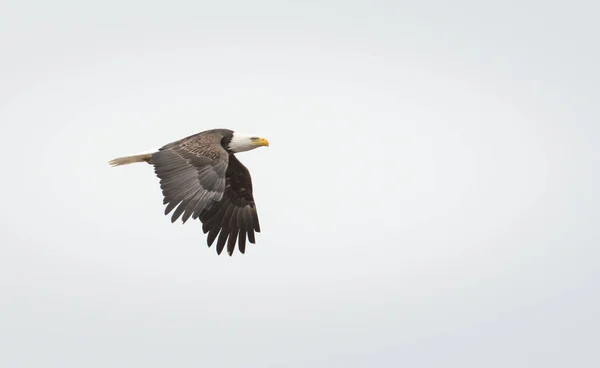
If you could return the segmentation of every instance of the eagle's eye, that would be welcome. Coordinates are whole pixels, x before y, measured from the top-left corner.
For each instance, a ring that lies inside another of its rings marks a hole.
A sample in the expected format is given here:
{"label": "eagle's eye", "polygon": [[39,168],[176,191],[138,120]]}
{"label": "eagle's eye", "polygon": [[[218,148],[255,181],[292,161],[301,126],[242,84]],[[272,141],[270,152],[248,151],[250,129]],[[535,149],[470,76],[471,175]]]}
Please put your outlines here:
{"label": "eagle's eye", "polygon": [[258,137],[251,137],[250,139],[252,142],[256,142],[260,140],[260,138]]}

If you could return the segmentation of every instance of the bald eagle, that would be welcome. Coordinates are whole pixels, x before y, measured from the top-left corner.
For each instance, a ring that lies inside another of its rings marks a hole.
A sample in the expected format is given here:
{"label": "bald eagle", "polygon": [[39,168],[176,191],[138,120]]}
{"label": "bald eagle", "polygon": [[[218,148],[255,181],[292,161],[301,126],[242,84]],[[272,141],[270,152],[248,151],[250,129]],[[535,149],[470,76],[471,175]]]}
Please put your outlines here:
{"label": "bald eagle", "polygon": [[207,243],[209,247],[217,240],[216,251],[220,255],[226,244],[228,254],[232,256],[237,241],[239,251],[243,254],[246,248],[246,238],[251,243],[255,244],[255,232],[261,232],[253,194],[251,177],[247,168],[236,158],[235,153],[251,150],[263,146],[269,146],[268,139],[243,134],[226,129],[214,129],[201,132],[168,144],[156,150],[129,156],[116,158],[110,161],[110,165],[117,166],[140,162],[145,162],[154,166],[154,170],[159,179],[164,198],[165,216],[172,212],[171,223],[180,218],[184,224],[190,217],[201,221],[203,231],[207,236]]}

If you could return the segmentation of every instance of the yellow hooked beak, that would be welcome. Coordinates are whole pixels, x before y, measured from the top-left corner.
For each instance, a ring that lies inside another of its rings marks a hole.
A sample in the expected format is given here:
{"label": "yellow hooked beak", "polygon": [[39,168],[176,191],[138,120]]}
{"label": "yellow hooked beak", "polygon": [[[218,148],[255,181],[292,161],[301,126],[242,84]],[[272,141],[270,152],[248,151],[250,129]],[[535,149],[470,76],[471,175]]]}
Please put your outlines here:
{"label": "yellow hooked beak", "polygon": [[256,144],[259,146],[267,146],[268,148],[269,144],[269,141],[265,138],[260,138],[257,142]]}

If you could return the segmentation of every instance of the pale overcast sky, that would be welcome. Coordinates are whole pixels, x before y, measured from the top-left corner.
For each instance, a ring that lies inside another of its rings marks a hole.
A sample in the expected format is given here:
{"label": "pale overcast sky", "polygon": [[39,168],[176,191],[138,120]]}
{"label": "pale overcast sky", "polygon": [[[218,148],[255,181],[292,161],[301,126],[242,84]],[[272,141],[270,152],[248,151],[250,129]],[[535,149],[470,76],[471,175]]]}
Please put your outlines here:
{"label": "pale overcast sky", "polygon": [[[4,208],[0,215],[0,363],[1,367],[599,367],[600,320],[599,178],[600,94],[599,5],[591,1],[451,1],[250,1],[216,2],[194,1],[10,1],[0,4],[0,127]],[[109,159],[155,147],[203,130],[222,127],[267,137],[272,146],[237,155],[252,173],[262,230],[245,255],[219,256],[207,244],[199,222],[172,224],[164,214],[159,183],[149,165],[109,168]]]}

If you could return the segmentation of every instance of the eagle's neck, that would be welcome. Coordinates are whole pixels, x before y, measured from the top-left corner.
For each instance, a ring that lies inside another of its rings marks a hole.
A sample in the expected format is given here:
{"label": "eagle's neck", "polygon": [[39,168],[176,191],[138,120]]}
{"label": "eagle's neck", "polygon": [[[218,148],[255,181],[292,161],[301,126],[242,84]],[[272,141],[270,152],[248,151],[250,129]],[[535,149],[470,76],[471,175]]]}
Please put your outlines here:
{"label": "eagle's neck", "polygon": [[224,146],[227,151],[231,153],[235,153],[247,151],[254,149],[258,147],[251,138],[255,139],[253,136],[236,132],[233,132],[226,146]]}

